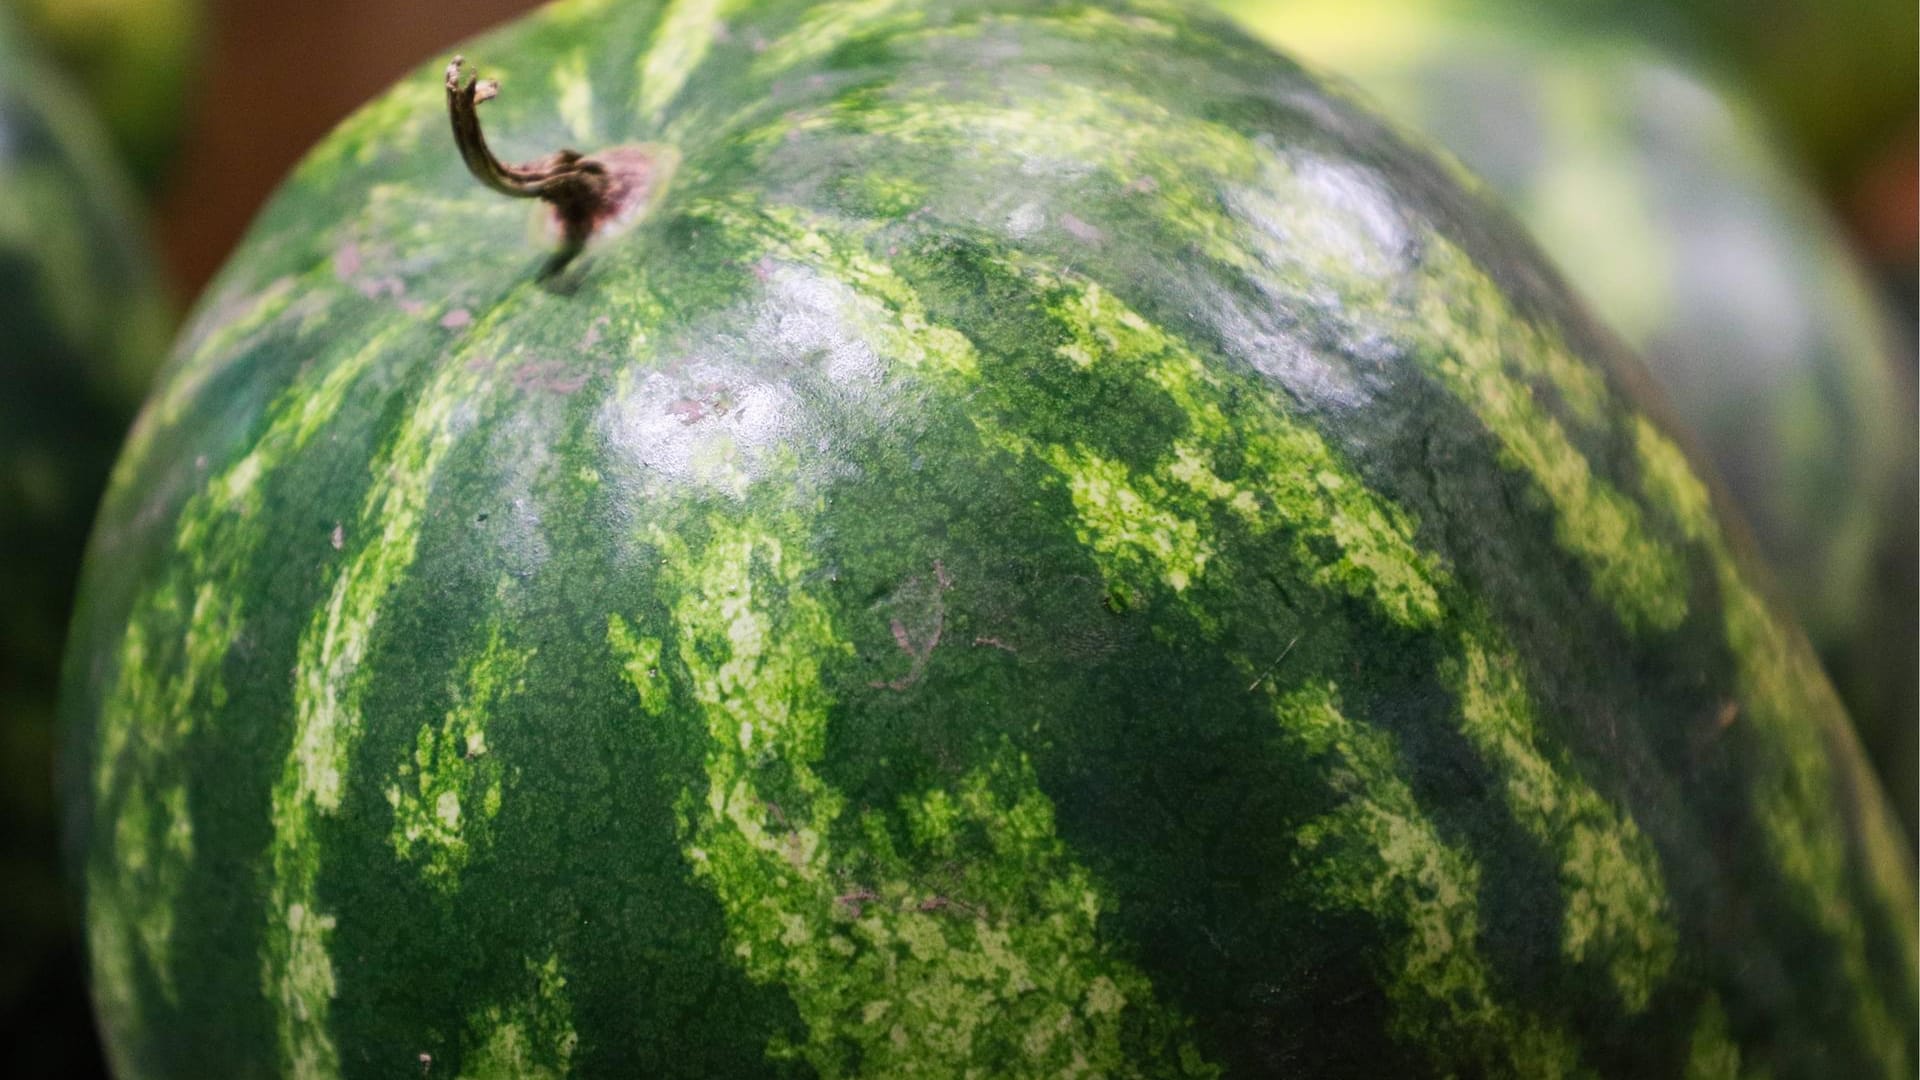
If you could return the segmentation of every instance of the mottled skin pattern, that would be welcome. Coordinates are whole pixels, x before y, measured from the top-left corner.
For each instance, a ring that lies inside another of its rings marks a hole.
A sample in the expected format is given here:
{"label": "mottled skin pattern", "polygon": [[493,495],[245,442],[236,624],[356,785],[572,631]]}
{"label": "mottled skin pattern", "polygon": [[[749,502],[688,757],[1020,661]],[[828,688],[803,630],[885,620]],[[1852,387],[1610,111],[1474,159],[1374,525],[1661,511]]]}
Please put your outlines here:
{"label": "mottled skin pattern", "polygon": [[1430,159],[1281,59],[1182,7],[1061,3],[618,3],[575,0],[462,48],[502,89],[481,114],[504,158],[641,143],[674,146],[680,163],[651,210],[545,281],[551,222],[474,184],[446,135],[440,59],[347,122],[302,165],[205,300],[131,439],[96,538],[70,663],[68,788],[84,867],[94,991],[124,1076],[926,1075],[1901,1075],[1914,1059],[1913,873],[1843,719],[1800,634],[1774,618],[1740,546],[1614,344],[1595,331],[1513,226]]}
{"label": "mottled skin pattern", "polygon": [[[4,12],[0,12],[0,849],[8,857],[0,897],[0,1014],[8,1021],[29,1014],[20,999],[35,995],[49,1006],[40,1023],[77,995],[62,997],[54,971],[68,967],[74,926],[60,889],[51,767],[54,708],[66,622],[92,517],[123,434],[165,349],[167,328],[145,240],[132,216],[125,180],[109,159],[95,121],[81,110],[71,92],[24,52]],[[57,1060],[13,1052],[29,1035],[8,1025],[0,1028],[0,1064]]]}
{"label": "mottled skin pattern", "polygon": [[1254,33],[1358,84],[1378,105],[1448,148],[1505,199],[1605,322],[1637,349],[1754,527],[1757,544],[1824,658],[1912,835],[1915,813],[1914,595],[1902,568],[1913,563],[1914,403],[1889,339],[1893,324],[1831,221],[1735,94],[1709,85],[1645,45],[1565,26],[1506,0],[1224,0],[1223,5]]}

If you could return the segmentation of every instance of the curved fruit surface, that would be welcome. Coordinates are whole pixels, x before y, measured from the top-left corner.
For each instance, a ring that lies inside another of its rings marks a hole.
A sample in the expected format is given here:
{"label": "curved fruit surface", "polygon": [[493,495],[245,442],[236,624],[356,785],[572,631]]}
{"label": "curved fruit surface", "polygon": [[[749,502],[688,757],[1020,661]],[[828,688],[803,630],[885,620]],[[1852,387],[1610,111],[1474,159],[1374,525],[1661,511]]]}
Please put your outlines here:
{"label": "curved fruit surface", "polygon": [[1265,48],[1178,6],[1016,2],[580,3],[550,7],[467,48],[501,90],[484,108],[494,145],[518,159],[570,145],[648,167],[652,199],[550,275],[548,217],[475,184],[447,136],[440,63],[412,75],[329,137],[297,170],[203,302],[123,456],[91,554],[65,699],[73,835],[82,842],[92,973],[111,1052],[123,1075],[865,1075],[1676,1074],[1904,1072],[1915,1054],[1912,869],[1805,640],[1768,610],[1745,558],[1637,381],[1510,223],[1420,152]]}
{"label": "curved fruit surface", "polygon": [[[1903,387],[1890,338],[1892,320],[1876,299],[1866,274],[1812,194],[1774,152],[1742,105],[1646,47],[1584,27],[1562,26],[1501,0],[1341,3],[1318,0],[1228,0],[1226,6],[1259,36],[1354,80],[1389,113],[1448,148],[1504,198],[1602,318],[1636,348],[1735,496],[1796,611],[1840,681],[1840,690],[1911,823],[1914,798],[1913,632],[1915,596],[1884,581],[1889,563],[1910,562],[1915,440],[1911,387]],[[1890,652],[1880,644],[1891,631],[1908,645]]]}
{"label": "curved fruit surface", "polygon": [[[92,516],[123,433],[166,346],[167,319],[144,238],[130,208],[126,182],[108,156],[94,122],[47,72],[24,53],[0,10],[0,855],[5,886],[0,895],[0,1071],[36,1063],[57,1072],[64,1059],[32,1049],[59,1003],[78,1000],[77,987],[60,999],[54,972],[69,968],[74,928],[60,893],[51,764],[54,706],[67,618]],[[39,1031],[15,1030],[14,1020],[35,1015]]]}
{"label": "curved fruit surface", "polygon": [[144,186],[156,187],[177,151],[184,129],[190,85],[202,43],[202,5],[199,0],[5,0],[28,32],[74,79],[105,124],[114,147]]}

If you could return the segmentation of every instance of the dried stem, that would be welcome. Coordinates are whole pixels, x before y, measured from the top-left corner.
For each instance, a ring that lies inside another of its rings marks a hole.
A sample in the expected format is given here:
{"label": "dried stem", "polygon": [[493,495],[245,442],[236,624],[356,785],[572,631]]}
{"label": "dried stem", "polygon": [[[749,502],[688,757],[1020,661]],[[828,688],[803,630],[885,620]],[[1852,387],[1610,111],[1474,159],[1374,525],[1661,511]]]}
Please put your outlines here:
{"label": "dried stem", "polygon": [[541,159],[516,165],[503,164],[488,147],[478,116],[478,105],[498,95],[497,81],[461,76],[465,58],[456,55],[446,69],[445,82],[453,134],[463,160],[472,175],[491,190],[512,197],[537,198],[551,205],[562,227],[563,245],[550,266],[561,267],[581,251],[597,222],[612,213],[609,176],[604,165],[567,148]]}

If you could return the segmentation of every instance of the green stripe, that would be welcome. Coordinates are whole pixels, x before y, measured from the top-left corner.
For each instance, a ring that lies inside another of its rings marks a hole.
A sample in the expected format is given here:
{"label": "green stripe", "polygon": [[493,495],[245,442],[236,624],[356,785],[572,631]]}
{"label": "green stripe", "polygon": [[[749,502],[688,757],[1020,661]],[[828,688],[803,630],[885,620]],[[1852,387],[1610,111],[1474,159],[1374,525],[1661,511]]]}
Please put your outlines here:
{"label": "green stripe", "polygon": [[672,0],[667,5],[652,39],[639,61],[640,86],[637,107],[642,116],[657,125],[665,112],[712,47],[726,10],[733,6],[735,0]]}
{"label": "green stripe", "polygon": [[422,875],[444,891],[452,891],[473,850],[486,842],[486,824],[499,814],[502,797],[502,765],[487,743],[488,722],[506,698],[524,689],[525,673],[537,650],[510,646],[498,615],[487,627],[486,640],[465,662],[464,678],[454,692],[455,702],[438,725],[421,726],[410,761],[402,764],[385,794],[395,816],[389,840],[399,858],[416,862]]}
{"label": "green stripe", "polygon": [[[321,910],[317,889],[322,864],[320,823],[339,810],[351,753],[361,733],[360,698],[366,682],[362,669],[382,607],[413,562],[434,474],[455,440],[455,414],[485,391],[507,344],[492,337],[490,324],[471,333],[468,347],[438,362],[432,382],[421,391],[390,447],[369,465],[372,479],[358,520],[347,528],[346,539],[361,543],[300,639],[294,676],[294,729],[291,749],[271,798],[272,841],[268,858],[267,938],[262,958],[262,989],[276,1013],[278,1039],[286,1070],[299,1078],[337,1075],[340,1063],[327,1022],[336,979],[328,947],[335,918]],[[504,320],[512,304],[495,305],[489,322]]]}
{"label": "green stripe", "polygon": [[886,36],[919,24],[925,17],[924,10],[909,0],[832,0],[807,6],[797,26],[772,43],[754,63],[755,74],[772,80],[792,70],[820,60],[845,43],[861,36]]}
{"label": "green stripe", "polygon": [[[578,1042],[572,1018],[572,1010],[558,956],[551,956],[543,963],[526,962],[527,974],[534,986],[524,998],[502,1005],[489,1005],[468,1017],[468,1042],[476,1048],[463,1054],[458,1080],[560,1080],[570,1074],[573,1054]],[[422,1073],[431,1075],[431,1059],[421,1061]]]}
{"label": "green stripe", "polygon": [[[1758,761],[1752,799],[1776,865],[1791,883],[1801,908],[1840,950],[1843,972],[1857,998],[1862,1039],[1889,1076],[1908,1074],[1907,1024],[1895,1013],[1875,979],[1862,920],[1851,885],[1850,861],[1859,858],[1880,920],[1895,929],[1901,950],[1893,962],[1905,987],[1912,987],[1916,963],[1915,925],[1907,847],[1895,838],[1894,826],[1858,759],[1857,745],[1830,686],[1805,641],[1778,621],[1745,577],[1713,513],[1711,498],[1677,446],[1643,416],[1632,421],[1645,495],[1708,553],[1721,593],[1721,617],[1737,668],[1743,719],[1760,731],[1773,750]],[[1855,806],[1842,805],[1839,792],[1854,792]]]}
{"label": "green stripe", "polygon": [[600,138],[595,120],[593,87],[587,75],[587,57],[584,49],[576,49],[554,65],[550,76],[555,107],[570,136],[580,146],[593,146]]}
{"label": "green stripe", "polygon": [[243,582],[256,563],[265,534],[259,479],[299,453],[342,405],[349,390],[381,354],[389,340],[381,334],[310,385],[292,387],[274,401],[266,428],[251,450],[186,502],[176,523],[173,568],[161,582],[133,603],[113,682],[100,709],[96,738],[99,749],[92,789],[110,835],[88,862],[87,918],[96,995],[113,1031],[138,1030],[141,1011],[135,964],[145,965],[168,1002],[176,1000],[172,950],[176,905],[193,866],[193,824],[182,752],[204,713],[225,703],[222,667],[245,619]]}
{"label": "green stripe", "polygon": [[1571,961],[1595,960],[1606,968],[1621,1001],[1634,1013],[1644,1009],[1673,966],[1678,942],[1652,845],[1633,823],[1586,785],[1569,781],[1570,768],[1537,745],[1535,709],[1521,677],[1514,651],[1489,629],[1462,633],[1460,658],[1444,664],[1444,679],[1461,703],[1464,733],[1485,758],[1502,764],[1507,804],[1519,823],[1542,845],[1558,853],[1565,908],[1562,949]]}
{"label": "green stripe", "polygon": [[[1240,409],[1228,423],[1222,383],[1195,354],[1097,286],[1016,258],[1004,266],[1041,290],[1068,338],[1056,355],[1079,370],[1098,364],[1127,365],[1179,405],[1193,439],[1170,448],[1151,477],[1132,474],[1080,447],[1041,445],[985,406],[971,413],[986,442],[1054,464],[1080,512],[1078,526],[1093,552],[1124,587],[1164,585],[1179,593],[1207,569],[1215,510],[1246,518],[1256,529],[1291,536],[1290,552],[1311,579],[1333,591],[1363,597],[1394,622],[1420,627],[1452,619],[1471,628],[1487,624],[1432,557],[1414,547],[1412,519],[1377,495],[1330,452],[1317,432],[1267,408]],[[1537,748],[1531,707],[1517,681],[1518,661],[1484,632],[1462,639],[1468,673],[1484,672],[1490,650],[1503,677],[1495,694],[1471,678],[1457,681],[1464,735],[1505,778],[1508,807],[1557,861],[1568,893],[1563,948],[1575,960],[1593,959],[1607,967],[1625,1004],[1638,1010],[1671,965],[1676,937],[1652,847],[1632,822],[1593,791],[1574,769]],[[770,210],[754,216],[717,205],[707,209],[730,227],[758,235],[774,258],[811,265],[854,288],[844,321],[862,327],[881,354],[977,390],[978,361],[965,337],[931,323],[910,286],[847,240],[788,211]],[[1237,446],[1240,456],[1217,462],[1201,458]],[[1203,627],[1210,624],[1203,607],[1191,609]]]}
{"label": "green stripe", "polygon": [[[1456,399],[1469,407],[1500,444],[1502,461],[1530,476],[1554,508],[1556,540],[1588,568],[1595,590],[1631,630],[1673,630],[1686,616],[1688,573],[1683,557],[1648,529],[1640,506],[1596,473],[1562,426],[1538,401],[1526,378],[1537,375],[1554,381],[1577,413],[1604,414],[1602,390],[1588,377],[1573,375],[1582,368],[1553,336],[1513,310],[1497,286],[1459,250],[1437,236],[1431,237],[1421,263],[1421,290],[1408,316],[1397,316],[1396,334],[1412,343],[1416,357]],[[1577,393],[1563,392],[1577,379]]]}
{"label": "green stripe", "polygon": [[1307,752],[1327,758],[1333,785],[1346,799],[1336,810],[1303,826],[1299,837],[1306,851],[1327,853],[1311,864],[1326,904],[1366,911],[1380,921],[1408,928],[1394,950],[1388,993],[1397,1007],[1396,1034],[1410,1044],[1427,1047],[1437,1069],[1448,1072],[1471,1062],[1484,1071],[1531,1077],[1584,1076],[1576,1045],[1567,1033],[1500,1001],[1480,950],[1479,872],[1470,854],[1447,843],[1424,814],[1399,771],[1403,764],[1388,735],[1344,717],[1332,686],[1309,686],[1274,698],[1281,729]]}
{"label": "green stripe", "polygon": [[[724,908],[735,955],[753,980],[784,985],[807,1026],[807,1042],[772,1052],[796,1055],[826,1075],[904,1076],[991,1073],[1142,1075],[1143,1062],[1192,1076],[1213,1074],[1183,1037],[1184,1021],[1156,1001],[1147,978],[1102,945],[1095,925],[1104,904],[1088,872],[1072,860],[1054,831],[1053,810],[1025,758],[1009,746],[956,781],[904,800],[897,809],[904,831],[880,808],[855,809],[815,771],[824,753],[829,701],[819,665],[850,653],[822,604],[804,589],[809,576],[800,523],[711,516],[648,536],[664,554],[676,655],[708,730],[706,797],[688,810],[687,859]],[[659,692],[648,676],[657,655],[614,620],[609,635],[643,701]]]}

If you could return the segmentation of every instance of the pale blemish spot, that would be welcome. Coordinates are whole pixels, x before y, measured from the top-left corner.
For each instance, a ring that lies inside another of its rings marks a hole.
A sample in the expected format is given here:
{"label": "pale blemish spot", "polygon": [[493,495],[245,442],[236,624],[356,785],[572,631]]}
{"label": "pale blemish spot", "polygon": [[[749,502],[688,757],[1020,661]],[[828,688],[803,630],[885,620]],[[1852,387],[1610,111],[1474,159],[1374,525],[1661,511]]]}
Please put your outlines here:
{"label": "pale blemish spot", "polygon": [[1086,243],[1098,243],[1105,238],[1101,230],[1069,212],[1062,212],[1057,220],[1061,228],[1076,239]]}
{"label": "pale blemish spot", "polygon": [[941,562],[935,559],[932,575],[911,577],[884,600],[874,605],[873,611],[886,618],[895,646],[910,658],[910,666],[905,673],[891,680],[871,680],[869,686],[903,692],[917,684],[923,676],[934,651],[940,645],[946,629],[945,593],[952,588],[953,583]]}
{"label": "pale blemish spot", "polygon": [[1046,221],[1044,212],[1037,202],[1028,202],[1022,204],[1010,213],[1006,221],[1006,230],[1009,236],[1016,239],[1023,239],[1029,237],[1044,227]]}
{"label": "pale blemish spot", "polygon": [[667,483],[693,485],[737,499],[783,459],[803,406],[787,382],[764,379],[745,364],[702,362],[674,372],[649,371],[626,378],[601,407],[601,423],[632,473]]}

